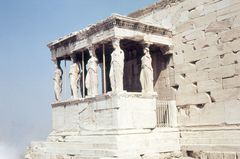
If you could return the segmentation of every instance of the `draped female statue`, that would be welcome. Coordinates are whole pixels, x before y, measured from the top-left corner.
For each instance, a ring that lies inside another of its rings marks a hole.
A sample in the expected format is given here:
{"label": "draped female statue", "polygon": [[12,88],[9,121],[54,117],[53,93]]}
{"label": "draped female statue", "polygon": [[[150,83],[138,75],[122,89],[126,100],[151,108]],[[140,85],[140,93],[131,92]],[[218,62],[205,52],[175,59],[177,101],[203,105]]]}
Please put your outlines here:
{"label": "draped female statue", "polygon": [[146,94],[149,93],[153,93],[153,75],[152,60],[149,52],[149,48],[147,47],[145,47],[144,50],[144,55],[141,59],[141,66],[140,81],[142,88],[142,93]]}
{"label": "draped female statue", "polygon": [[111,55],[111,62],[110,75],[109,73],[110,80],[112,91],[113,92],[119,92],[123,91],[123,78],[124,60],[124,53],[123,51],[120,47],[120,41],[119,39],[115,39],[114,41],[113,39],[113,46],[114,50]]}
{"label": "draped female statue", "polygon": [[55,97],[56,101],[60,101],[61,100],[62,84],[62,76],[63,72],[59,64],[56,63],[56,66],[54,74],[54,79],[53,77],[54,83],[54,89]]}
{"label": "draped female statue", "polygon": [[70,81],[71,93],[73,99],[78,98],[78,89],[79,87],[78,82],[80,78],[80,69],[78,64],[73,60],[73,62],[70,67],[69,76]]}
{"label": "draped female statue", "polygon": [[97,59],[95,54],[95,50],[92,46],[92,48],[89,48],[90,59],[89,59],[87,64],[88,66],[86,78],[85,85],[86,83],[87,92],[88,96],[94,96],[98,94],[98,66],[97,68],[98,63],[98,59]]}

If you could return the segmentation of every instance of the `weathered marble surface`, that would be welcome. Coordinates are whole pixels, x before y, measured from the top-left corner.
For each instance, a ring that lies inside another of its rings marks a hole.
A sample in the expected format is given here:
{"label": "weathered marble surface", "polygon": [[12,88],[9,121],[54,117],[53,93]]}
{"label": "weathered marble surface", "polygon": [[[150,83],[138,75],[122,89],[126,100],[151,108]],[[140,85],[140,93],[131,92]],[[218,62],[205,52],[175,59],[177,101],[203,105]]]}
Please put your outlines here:
{"label": "weathered marble surface", "polygon": [[[153,35],[117,26],[110,28],[103,33],[95,33],[91,32],[96,26],[84,31],[84,35],[91,35],[92,43],[97,43],[105,39],[110,39],[115,36],[120,36],[124,38],[154,42],[166,45],[173,45],[171,52],[173,53],[164,70],[162,70],[154,86],[158,94],[158,99],[176,100],[178,108],[178,123],[180,127],[180,134],[174,142],[169,142],[172,149],[177,150],[173,147],[180,140],[181,147],[185,156],[204,159],[235,159],[240,158],[240,152],[239,127],[240,121],[239,116],[240,82],[239,84],[240,68],[239,59],[240,53],[240,0],[164,0],[153,6],[130,16],[139,17],[140,23],[147,24],[151,23],[160,28],[166,28],[173,32],[173,37]],[[122,148],[133,150],[137,153],[147,153],[141,155],[141,158],[161,158],[160,153],[150,152],[146,152],[146,150],[154,150],[154,148],[150,148],[153,142],[159,152],[162,145],[168,144],[168,140],[174,139],[173,132],[166,136],[161,133],[157,133],[156,137],[151,131],[153,124],[153,118],[151,113],[147,114],[142,106],[136,105],[132,107],[117,107],[117,105],[112,105],[113,100],[106,99],[105,101],[113,107],[101,109],[104,103],[97,102],[89,103],[89,107],[83,105],[81,109],[77,106],[78,102],[64,109],[60,106],[54,107],[53,115],[54,121],[54,131],[49,137],[46,143],[42,142],[34,144],[29,152],[33,155],[33,159],[52,158],[56,159],[63,158],[80,158],[82,157],[63,154],[58,154],[59,151],[66,152],[77,152],[80,154],[94,154],[107,156],[111,157],[117,154],[126,155],[125,153],[119,153],[112,149],[116,148],[118,141]],[[64,56],[85,47],[89,46],[88,39],[81,39],[76,43],[70,43],[65,47],[58,47],[57,43],[64,40],[73,41],[80,37],[78,32],[73,34],[56,42],[51,44],[52,56],[54,58]],[[121,112],[121,108],[133,113],[140,113],[140,117],[133,118],[128,122],[129,118],[133,116],[126,113],[118,113],[122,116],[116,116],[117,112]],[[139,125],[140,130],[130,131],[113,131],[117,127],[131,128]],[[83,115],[80,119],[78,114],[79,109],[83,111],[87,110],[95,116]],[[77,140],[83,143],[98,141],[98,143],[87,145],[75,145]],[[71,143],[63,146],[61,150],[56,149],[56,144],[61,145],[63,141]],[[81,151],[75,148],[79,146],[87,147],[87,150]],[[106,120],[106,116],[116,119],[111,121]],[[95,120],[101,121],[98,126],[94,125]],[[140,158],[139,156],[131,155],[127,156],[131,158]],[[82,128],[77,124],[80,120],[85,122],[81,123]],[[99,149],[98,145],[102,148],[107,147],[107,151]],[[148,120],[141,123],[137,119],[141,119]],[[131,135],[131,133],[136,134],[136,138]],[[145,140],[146,135],[151,140]],[[116,134],[119,138],[111,137]],[[88,150],[92,147],[94,147],[93,151]],[[105,115],[99,115],[100,111]],[[140,112],[135,111],[140,108]],[[141,116],[146,114],[146,118]],[[49,145],[49,150],[45,149]],[[143,149],[138,149],[141,145]],[[78,133],[81,128],[81,133]]]}
{"label": "weathered marble surface", "polygon": [[71,157],[76,158],[84,158],[88,157],[101,159],[106,157],[119,158],[141,158],[141,154],[147,154],[165,152],[180,152],[179,137],[179,132],[177,128],[156,128],[156,95],[146,97],[142,97],[140,93],[132,93],[123,92],[119,93],[110,93],[104,96],[99,96],[89,98],[66,101],[52,104],[53,115],[53,130],[45,142],[33,142],[28,150],[26,158],[33,159],[54,159],[60,156],[65,159]]}
{"label": "weathered marble surface", "polygon": [[70,101],[68,105],[63,102],[63,104],[59,103],[58,105],[53,104],[52,110],[53,124],[53,130],[56,132],[64,132],[79,131],[80,135],[82,133],[95,134],[99,132],[127,129],[154,129],[156,126],[156,101],[155,96],[150,97],[146,98],[142,98],[140,93],[131,93],[123,92],[120,94],[114,94],[110,93],[109,95],[101,96],[96,96],[96,98],[90,98],[80,99],[78,102]]}
{"label": "weathered marble surface", "polygon": [[[178,109],[178,125],[182,128],[181,139],[181,143],[185,150],[205,151],[209,158],[236,158],[236,152],[239,152],[240,142],[238,138],[240,120],[239,115],[240,102],[239,104],[240,94],[239,72],[240,48],[239,44],[240,38],[239,32],[240,28],[239,18],[240,16],[240,0],[203,0],[197,1],[193,0],[175,1],[170,1],[166,0],[158,3],[138,12],[130,15],[133,17],[137,17],[143,22],[152,22],[169,29],[173,32],[173,56],[166,71],[167,76],[159,76],[159,83],[163,83],[157,92],[167,92],[174,88],[174,95],[169,95],[165,93],[159,93],[159,98],[163,98],[176,97]],[[235,155],[228,154],[231,152],[235,153]],[[166,2],[171,2],[168,6]]]}
{"label": "weathered marble surface", "polygon": [[132,159],[137,158],[141,159],[141,154],[158,154],[161,152],[179,152],[179,142],[178,137],[179,133],[177,129],[173,129],[169,129],[161,130],[157,129],[148,133],[129,133],[117,135],[116,134],[110,135],[102,135],[66,136],[61,140],[59,140],[60,136],[54,140],[50,141],[42,142],[34,142],[32,143],[27,155],[29,159],[50,159],[63,158],[69,159],[88,158],[101,159],[105,158]]}
{"label": "weathered marble surface", "polygon": [[89,48],[90,59],[88,61],[87,66],[88,64],[86,79],[85,83],[86,85],[87,91],[87,95],[89,96],[93,96],[93,97],[97,95],[98,93],[98,59],[96,57],[95,49],[93,46]]}
{"label": "weathered marble surface", "polygon": [[152,60],[151,56],[149,52],[149,48],[147,47],[145,47],[144,50],[144,55],[141,59],[141,67],[140,80],[142,88],[142,93],[145,95],[150,94],[154,92],[153,87],[153,75]]}
{"label": "weathered marble surface", "polygon": [[[116,14],[113,15],[104,20],[97,23],[79,31],[80,32],[74,32],[70,34],[52,42],[48,44],[52,54],[52,59],[55,60],[61,57],[70,56],[76,52],[89,47],[93,44],[98,44],[104,41],[111,41],[113,38],[130,39],[138,41],[146,41],[158,44],[159,45],[164,45],[168,46],[172,45],[171,35],[171,31],[161,27],[153,25],[153,23],[143,22],[138,21],[138,19],[128,17]],[[63,47],[62,42],[66,43]]]}
{"label": "weathered marble surface", "polygon": [[56,66],[54,74],[54,79],[53,77],[54,83],[54,89],[55,97],[56,101],[60,101],[61,100],[62,84],[62,78],[63,72],[61,68],[58,64],[55,64]]}
{"label": "weathered marble surface", "polygon": [[80,77],[80,70],[79,65],[75,62],[73,62],[70,67],[69,74],[70,83],[71,91],[71,97],[75,99],[78,98],[78,89],[79,85],[78,84]]}
{"label": "weathered marble surface", "polygon": [[113,45],[114,50],[111,55],[111,63],[110,72],[109,74],[111,86],[112,92],[116,93],[124,91],[123,90],[123,79],[124,61],[124,52],[120,47],[120,39],[114,39],[112,43]]}

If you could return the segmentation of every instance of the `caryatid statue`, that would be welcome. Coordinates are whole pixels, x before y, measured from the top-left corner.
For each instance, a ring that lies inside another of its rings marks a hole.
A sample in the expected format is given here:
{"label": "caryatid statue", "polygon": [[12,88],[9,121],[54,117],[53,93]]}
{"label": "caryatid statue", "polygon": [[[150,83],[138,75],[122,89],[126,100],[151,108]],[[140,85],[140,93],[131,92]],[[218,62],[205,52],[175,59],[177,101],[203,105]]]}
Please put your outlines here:
{"label": "caryatid statue", "polygon": [[96,96],[98,93],[98,59],[96,58],[95,49],[94,47],[90,47],[89,49],[90,59],[88,61],[87,66],[88,64],[86,79],[85,83],[86,85],[87,91],[87,95],[90,96]]}
{"label": "caryatid statue", "polygon": [[144,55],[141,59],[141,66],[140,81],[142,88],[142,93],[145,94],[152,93],[154,92],[153,87],[153,74],[152,61],[149,51],[149,47],[145,47],[144,50]]}
{"label": "caryatid statue", "polygon": [[56,62],[55,65],[56,66],[54,74],[54,79],[53,77],[54,83],[54,89],[55,97],[56,101],[60,101],[61,100],[62,84],[62,76],[63,72],[60,66],[60,63]]}
{"label": "caryatid statue", "polygon": [[69,76],[70,81],[71,93],[73,99],[78,98],[78,90],[79,86],[78,84],[80,77],[80,69],[78,64],[75,59],[76,58],[72,58],[72,62],[73,62],[70,67]]}
{"label": "caryatid statue", "polygon": [[123,80],[124,62],[124,52],[120,47],[120,39],[114,39],[112,43],[113,45],[114,50],[111,55],[111,62],[110,75],[109,73],[110,80],[112,91],[113,92],[119,92],[123,91]]}

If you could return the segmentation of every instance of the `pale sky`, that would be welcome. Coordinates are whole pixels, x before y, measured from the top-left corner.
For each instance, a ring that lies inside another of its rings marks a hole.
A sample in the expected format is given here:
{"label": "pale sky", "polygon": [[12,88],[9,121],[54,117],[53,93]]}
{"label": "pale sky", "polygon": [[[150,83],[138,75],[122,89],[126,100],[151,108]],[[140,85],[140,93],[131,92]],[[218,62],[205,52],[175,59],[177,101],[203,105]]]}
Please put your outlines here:
{"label": "pale sky", "polygon": [[53,79],[54,66],[51,60],[49,49],[46,47],[47,43],[71,32],[76,31],[105,18],[109,16],[113,13],[117,13],[125,15],[138,9],[150,5],[158,0],[67,0],[0,0],[0,91],[0,159],[19,159],[19,158],[4,155],[6,149],[12,153],[25,150],[25,147],[33,140],[44,140],[51,131],[51,104],[54,100],[53,87]]}

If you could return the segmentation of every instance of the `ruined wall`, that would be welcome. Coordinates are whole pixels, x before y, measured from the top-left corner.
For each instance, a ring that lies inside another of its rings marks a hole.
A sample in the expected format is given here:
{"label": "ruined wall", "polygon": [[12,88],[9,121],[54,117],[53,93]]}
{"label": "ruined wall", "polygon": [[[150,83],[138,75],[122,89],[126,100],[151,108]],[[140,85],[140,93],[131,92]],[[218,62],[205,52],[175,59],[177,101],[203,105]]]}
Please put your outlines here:
{"label": "ruined wall", "polygon": [[[137,17],[143,21],[153,22],[157,25],[169,28],[173,33],[173,40],[174,44],[172,60],[169,64],[167,71],[169,78],[169,84],[175,92],[175,98],[179,109],[178,116],[178,122],[182,132],[182,144],[186,146],[192,145],[200,145],[205,146],[206,151],[212,150],[209,145],[213,146],[220,145],[231,145],[235,144],[236,147],[230,147],[229,151],[240,151],[239,127],[240,121],[240,35],[240,0],[235,0],[163,0],[163,1],[148,8],[130,15],[133,17]],[[215,151],[225,151],[226,149],[216,148]],[[194,146],[190,147],[194,150]],[[236,140],[231,140],[233,138]]]}

